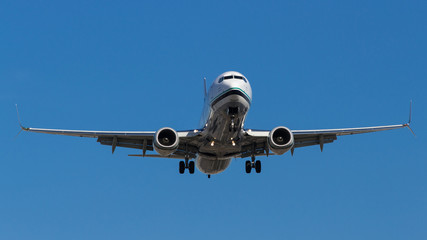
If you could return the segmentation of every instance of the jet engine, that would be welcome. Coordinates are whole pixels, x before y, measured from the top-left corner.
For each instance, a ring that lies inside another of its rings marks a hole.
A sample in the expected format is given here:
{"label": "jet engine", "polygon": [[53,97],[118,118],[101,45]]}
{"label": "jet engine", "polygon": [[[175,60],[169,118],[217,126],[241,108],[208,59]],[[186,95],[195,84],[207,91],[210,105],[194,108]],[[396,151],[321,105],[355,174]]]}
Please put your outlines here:
{"label": "jet engine", "polygon": [[179,138],[177,133],[174,129],[167,127],[158,130],[155,134],[153,141],[153,146],[156,152],[160,154],[162,156],[167,156],[174,153],[178,148],[179,144]]}
{"label": "jet engine", "polygon": [[273,152],[278,155],[281,155],[288,151],[293,147],[294,143],[294,138],[292,133],[288,128],[284,127],[277,127],[270,131],[268,138],[268,143],[269,149]]}

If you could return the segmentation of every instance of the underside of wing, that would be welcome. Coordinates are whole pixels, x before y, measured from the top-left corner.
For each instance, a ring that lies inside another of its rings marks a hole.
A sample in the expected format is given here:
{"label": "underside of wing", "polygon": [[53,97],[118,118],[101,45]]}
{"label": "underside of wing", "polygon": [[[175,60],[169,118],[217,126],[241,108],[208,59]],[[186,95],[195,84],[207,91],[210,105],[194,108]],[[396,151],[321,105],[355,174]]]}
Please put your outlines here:
{"label": "underside of wing", "polygon": [[[370,127],[352,128],[329,129],[307,130],[291,130],[293,136],[294,142],[293,146],[291,150],[292,151],[297,148],[315,145],[320,145],[322,151],[324,144],[331,143],[336,140],[338,136],[350,135],[374,132],[390,130],[408,127],[409,129],[409,123],[405,124],[391,125]],[[242,158],[252,156],[268,156],[270,147],[268,141],[269,136],[272,134],[272,131],[262,130],[246,130],[244,143],[242,147],[241,156]]]}
{"label": "underside of wing", "polygon": [[398,125],[377,126],[373,127],[352,128],[332,129],[308,130],[293,130],[292,132],[294,135],[295,142],[294,147],[295,148],[310,146],[315,145],[319,145],[323,146],[323,144],[330,143],[337,139],[338,136],[350,135],[366,133],[383,131],[397,129],[407,127],[410,125],[406,124],[400,124]]}
{"label": "underside of wing", "polygon": [[[146,154],[146,151],[154,151],[153,141],[156,133],[155,131],[98,131],[76,130],[53,129],[35,128],[31,128],[21,127],[24,131],[41,133],[58,135],[82,137],[97,138],[97,142],[103,145],[112,146],[112,150],[113,154],[117,146],[120,147],[138,149],[142,150],[142,156],[150,157],[154,157],[159,155],[150,155]],[[198,135],[198,130],[193,130],[189,131],[180,131],[176,132],[179,139],[180,140],[175,152],[164,158],[183,158],[186,156],[190,158],[195,158],[197,150],[193,145]]]}

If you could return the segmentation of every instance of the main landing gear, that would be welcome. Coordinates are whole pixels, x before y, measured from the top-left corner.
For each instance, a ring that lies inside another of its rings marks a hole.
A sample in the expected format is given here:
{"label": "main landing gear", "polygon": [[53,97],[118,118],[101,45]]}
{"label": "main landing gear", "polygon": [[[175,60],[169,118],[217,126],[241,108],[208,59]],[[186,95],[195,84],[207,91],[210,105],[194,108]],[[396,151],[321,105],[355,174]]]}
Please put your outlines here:
{"label": "main landing gear", "polygon": [[261,162],[260,160],[256,160],[256,162],[254,157],[253,156],[252,161],[246,161],[245,166],[246,173],[251,173],[252,168],[255,168],[256,173],[260,173],[261,171]]}
{"label": "main landing gear", "polygon": [[190,174],[194,174],[195,166],[195,165],[194,161],[189,161],[188,157],[187,159],[186,157],[185,162],[184,161],[180,161],[179,164],[179,173],[182,174],[185,172],[185,169],[189,169],[188,170]]}

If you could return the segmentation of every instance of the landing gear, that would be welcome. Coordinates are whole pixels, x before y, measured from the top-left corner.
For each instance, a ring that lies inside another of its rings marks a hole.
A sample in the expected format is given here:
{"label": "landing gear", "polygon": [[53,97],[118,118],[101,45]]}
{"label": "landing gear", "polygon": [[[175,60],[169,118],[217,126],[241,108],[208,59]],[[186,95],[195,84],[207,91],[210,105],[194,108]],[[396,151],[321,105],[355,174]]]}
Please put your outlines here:
{"label": "landing gear", "polygon": [[188,166],[189,172],[190,174],[194,174],[195,166],[195,165],[194,161],[190,161]]}
{"label": "landing gear", "polygon": [[188,170],[190,174],[194,174],[195,169],[195,165],[194,161],[188,161],[188,159],[186,159],[184,163],[184,161],[180,161],[179,164],[179,173],[182,174],[185,172],[185,169],[189,169]]}
{"label": "landing gear", "polygon": [[252,165],[250,161],[246,161],[245,166],[246,173],[249,173],[247,174],[251,173]]}
{"label": "landing gear", "polygon": [[229,132],[235,132],[237,129],[237,125],[235,123],[234,116],[231,120],[231,122],[229,126]]}
{"label": "landing gear", "polygon": [[261,171],[261,162],[260,160],[256,160],[256,162],[254,157],[253,156],[252,161],[246,161],[245,164],[245,170],[247,174],[251,173],[252,168],[255,168],[256,173],[260,173]]}
{"label": "landing gear", "polygon": [[182,174],[184,173],[185,169],[185,165],[184,161],[180,161],[179,164],[179,173]]}
{"label": "landing gear", "polygon": [[261,161],[257,160],[255,163],[255,167],[256,173],[260,173],[261,171]]}

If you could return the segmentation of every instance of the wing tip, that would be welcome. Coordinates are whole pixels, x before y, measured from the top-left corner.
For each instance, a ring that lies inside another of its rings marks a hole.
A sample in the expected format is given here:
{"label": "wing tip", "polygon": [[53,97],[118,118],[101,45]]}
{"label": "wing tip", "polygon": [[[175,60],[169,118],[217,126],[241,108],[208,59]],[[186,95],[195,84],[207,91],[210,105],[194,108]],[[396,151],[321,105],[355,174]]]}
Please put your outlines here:
{"label": "wing tip", "polygon": [[416,135],[410,126],[412,119],[412,99],[410,100],[409,113],[409,118],[407,123],[405,124],[403,124],[403,126],[408,128],[416,138]]}
{"label": "wing tip", "polygon": [[31,129],[29,128],[28,128],[22,125],[22,123],[20,117],[18,108],[18,104],[15,104],[17,114],[18,122],[19,125],[21,129],[22,132],[22,130],[27,131]]}
{"label": "wing tip", "polygon": [[416,137],[416,134],[415,133],[410,126],[410,125],[411,124],[407,123],[403,125],[404,127],[408,128],[415,137]]}

